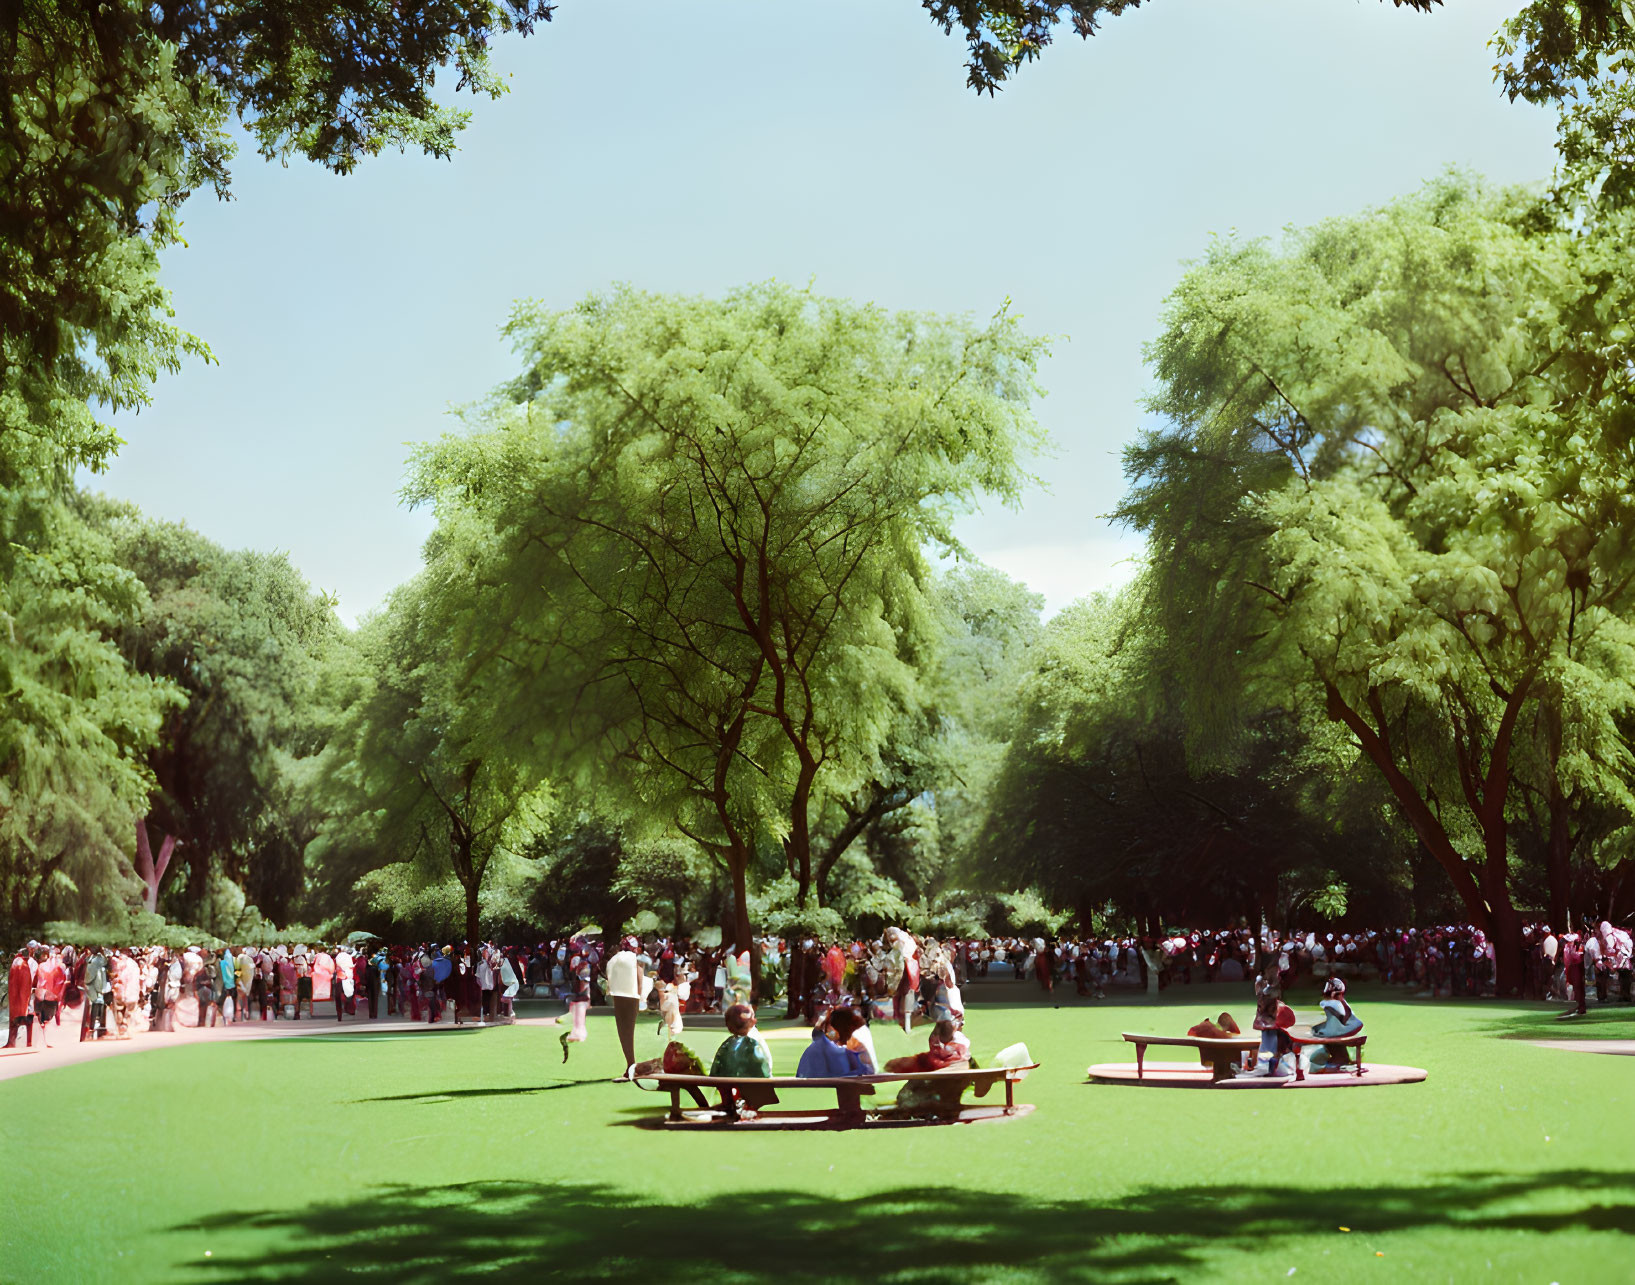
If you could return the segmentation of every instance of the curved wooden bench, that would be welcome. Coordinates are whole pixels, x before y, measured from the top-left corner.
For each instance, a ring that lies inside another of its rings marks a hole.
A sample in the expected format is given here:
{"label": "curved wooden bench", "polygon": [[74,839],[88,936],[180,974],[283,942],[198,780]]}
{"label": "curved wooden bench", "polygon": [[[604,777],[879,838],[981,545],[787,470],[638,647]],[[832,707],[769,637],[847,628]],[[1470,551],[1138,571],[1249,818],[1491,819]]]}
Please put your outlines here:
{"label": "curved wooden bench", "polygon": [[[1363,1061],[1361,1051],[1367,1039],[1366,1030],[1343,1036],[1318,1036],[1311,1034],[1309,1028],[1302,1034],[1292,1029],[1287,1033],[1295,1048],[1296,1080],[1305,1080],[1305,1072],[1298,1055],[1302,1048],[1314,1045],[1353,1048],[1357,1050],[1354,1075],[1360,1077],[1364,1074]],[[1336,1069],[1335,1074],[1344,1073]]]}
{"label": "curved wooden bench", "polygon": [[1209,1054],[1212,1067],[1212,1082],[1232,1078],[1235,1073],[1233,1063],[1237,1056],[1245,1052],[1258,1050],[1260,1046],[1259,1033],[1219,1039],[1189,1036],[1166,1036],[1123,1032],[1122,1038],[1136,1046],[1138,1080],[1144,1078],[1144,1057],[1147,1046],[1152,1045],[1187,1047]]}
{"label": "curved wooden bench", "polygon": [[837,1097],[837,1116],[843,1119],[862,1118],[861,1096],[874,1094],[876,1085],[921,1081],[958,1080],[983,1088],[1001,1080],[1005,1086],[1005,1115],[1015,1114],[1014,1085],[1028,1072],[1038,1068],[1038,1063],[1021,1067],[951,1068],[926,1072],[888,1073],[851,1077],[740,1077],[657,1073],[635,1078],[640,1088],[649,1080],[657,1091],[668,1091],[671,1100],[667,1121],[678,1122],[684,1119],[680,1104],[681,1093],[690,1089],[721,1089],[726,1123],[739,1119],[732,1089],[832,1089]]}

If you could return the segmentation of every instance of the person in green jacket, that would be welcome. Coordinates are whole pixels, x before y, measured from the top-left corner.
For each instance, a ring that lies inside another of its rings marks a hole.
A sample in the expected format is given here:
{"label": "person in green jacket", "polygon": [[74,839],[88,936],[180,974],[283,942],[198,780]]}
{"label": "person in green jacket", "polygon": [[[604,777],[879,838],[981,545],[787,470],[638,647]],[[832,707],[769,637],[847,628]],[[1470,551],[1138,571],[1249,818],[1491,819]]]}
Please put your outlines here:
{"label": "person in green jacket", "polygon": [[96,947],[90,955],[86,963],[82,988],[84,995],[80,1040],[101,1039],[106,1035],[106,1004],[105,991],[109,989],[106,962],[101,947]]}
{"label": "person in green jacket", "polygon": [[[729,1034],[716,1051],[710,1069],[711,1077],[754,1078],[769,1078],[772,1073],[771,1061],[766,1045],[755,1029],[756,1021],[754,1010],[747,1004],[737,1003],[727,1007],[724,1018]],[[730,1118],[754,1119],[759,1109],[778,1100],[773,1089],[747,1086],[722,1087],[722,1106]]]}

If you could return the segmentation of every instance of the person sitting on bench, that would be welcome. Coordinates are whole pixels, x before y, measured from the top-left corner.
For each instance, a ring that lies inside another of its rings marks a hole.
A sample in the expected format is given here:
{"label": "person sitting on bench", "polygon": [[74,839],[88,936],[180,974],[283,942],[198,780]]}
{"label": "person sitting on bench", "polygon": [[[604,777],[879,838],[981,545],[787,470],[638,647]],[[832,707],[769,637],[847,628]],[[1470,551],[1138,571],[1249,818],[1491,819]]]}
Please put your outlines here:
{"label": "person sitting on bench", "polygon": [[828,1078],[861,1076],[872,1072],[872,1066],[866,1067],[860,1053],[847,1045],[861,1020],[852,1008],[839,1008],[830,1012],[824,1021],[813,1028],[811,1041],[801,1056],[796,1073],[799,1078]]}
{"label": "person sitting on bench", "polygon": [[1257,1007],[1253,1027],[1262,1034],[1257,1066],[1245,1075],[1280,1078],[1291,1073],[1282,1069],[1282,1058],[1294,1049],[1287,1032],[1294,1019],[1292,1011],[1282,1003],[1283,984],[1292,974],[1287,970],[1288,958],[1286,954],[1263,975],[1256,979],[1255,990]]}
{"label": "person sitting on bench", "polygon": [[[1321,1001],[1324,1018],[1312,1027],[1312,1035],[1317,1037],[1328,1036],[1342,1037],[1358,1034],[1363,1028],[1363,1021],[1355,1015],[1345,998],[1346,990],[1344,981],[1338,977],[1331,977],[1325,984]],[[1325,1045],[1310,1056],[1310,1070],[1333,1070],[1350,1065],[1349,1051],[1345,1045]]]}
{"label": "person sitting on bench", "polygon": [[886,1072],[908,1074],[906,1073],[937,1071],[952,1066],[957,1067],[968,1063],[970,1055],[970,1041],[953,1021],[939,1021],[934,1025],[929,1038],[928,1050],[919,1054],[890,1059],[886,1065]]}
{"label": "person sitting on bench", "polygon": [[[729,1034],[719,1047],[712,1061],[710,1075],[714,1077],[740,1077],[767,1078],[772,1074],[771,1060],[765,1045],[755,1033],[756,1018],[753,1009],[747,1003],[735,1003],[728,1006],[724,1018]],[[723,1105],[729,1113],[752,1119],[757,1110],[778,1100],[773,1089],[747,1086],[740,1089],[723,1088]],[[736,1112],[726,1098],[733,1093],[750,1110]]]}
{"label": "person sitting on bench", "polygon": [[[1223,1011],[1216,1020],[1206,1018],[1186,1031],[1187,1037],[1214,1039],[1224,1039],[1240,1035],[1241,1031],[1237,1023],[1230,1013]],[[1213,1056],[1208,1048],[1199,1048],[1200,1065],[1207,1066],[1211,1065]]]}
{"label": "person sitting on bench", "polygon": [[[886,1064],[887,1072],[904,1073],[955,1070],[971,1067],[969,1038],[951,1021],[939,1021],[933,1026],[927,1051],[916,1055],[893,1059]],[[972,1081],[954,1077],[936,1081],[911,1079],[898,1093],[894,1110],[901,1115],[930,1117],[958,1115],[962,1094]],[[985,1083],[977,1089],[977,1096],[985,1095],[990,1085]]]}

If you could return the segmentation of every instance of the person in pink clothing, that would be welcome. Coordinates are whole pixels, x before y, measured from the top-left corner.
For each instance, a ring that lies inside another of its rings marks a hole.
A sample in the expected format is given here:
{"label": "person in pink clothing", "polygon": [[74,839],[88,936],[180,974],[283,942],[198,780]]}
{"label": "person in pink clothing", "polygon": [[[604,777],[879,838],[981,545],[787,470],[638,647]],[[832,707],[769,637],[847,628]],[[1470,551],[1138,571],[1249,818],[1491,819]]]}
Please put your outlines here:
{"label": "person in pink clothing", "polygon": [[121,950],[114,956],[112,967],[114,990],[114,1010],[117,1038],[128,1039],[131,1035],[130,1023],[139,1003],[141,990],[141,976],[139,967],[128,950]]}
{"label": "person in pink clothing", "polygon": [[331,1001],[333,992],[336,968],[334,959],[327,951],[320,947],[313,958],[310,975],[312,988],[311,999],[313,1016],[315,1017],[317,1005]]}

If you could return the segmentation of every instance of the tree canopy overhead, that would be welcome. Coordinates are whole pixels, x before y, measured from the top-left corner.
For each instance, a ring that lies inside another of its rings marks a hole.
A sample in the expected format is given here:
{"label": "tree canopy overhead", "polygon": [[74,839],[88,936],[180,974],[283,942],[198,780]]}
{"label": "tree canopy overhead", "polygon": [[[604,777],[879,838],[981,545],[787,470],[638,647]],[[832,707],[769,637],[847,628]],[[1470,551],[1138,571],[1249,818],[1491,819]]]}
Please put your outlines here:
{"label": "tree canopy overhead", "polygon": [[[965,37],[969,53],[967,83],[976,92],[992,94],[1024,66],[1038,58],[1064,27],[1085,40],[1097,32],[1104,20],[1139,8],[1143,0],[921,0],[922,6],[944,32],[960,31]],[[1390,0],[1393,6],[1428,12],[1444,0]]]}

